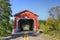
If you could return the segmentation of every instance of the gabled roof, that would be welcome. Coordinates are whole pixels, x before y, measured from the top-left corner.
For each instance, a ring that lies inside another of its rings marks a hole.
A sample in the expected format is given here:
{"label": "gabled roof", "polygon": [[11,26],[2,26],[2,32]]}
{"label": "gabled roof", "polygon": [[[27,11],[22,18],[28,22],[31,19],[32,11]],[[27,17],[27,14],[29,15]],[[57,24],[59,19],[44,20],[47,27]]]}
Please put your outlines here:
{"label": "gabled roof", "polygon": [[35,14],[30,11],[26,10],[23,11],[18,13],[13,16],[16,16],[25,12],[29,12],[37,16],[39,16]]}

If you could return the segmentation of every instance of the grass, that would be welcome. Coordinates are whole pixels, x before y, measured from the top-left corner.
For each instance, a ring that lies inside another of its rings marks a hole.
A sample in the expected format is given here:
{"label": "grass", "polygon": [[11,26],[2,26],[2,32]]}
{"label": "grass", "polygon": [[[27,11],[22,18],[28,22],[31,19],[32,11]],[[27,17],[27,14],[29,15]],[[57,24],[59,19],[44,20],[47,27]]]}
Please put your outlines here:
{"label": "grass", "polygon": [[44,33],[51,36],[52,37],[60,40],[60,25],[58,29],[58,27],[56,27],[56,30],[51,30],[48,28],[52,26],[41,24],[40,27],[43,31]]}
{"label": "grass", "polygon": [[59,39],[60,39],[60,31],[59,30],[55,30],[53,31],[46,33],[54,38]]}

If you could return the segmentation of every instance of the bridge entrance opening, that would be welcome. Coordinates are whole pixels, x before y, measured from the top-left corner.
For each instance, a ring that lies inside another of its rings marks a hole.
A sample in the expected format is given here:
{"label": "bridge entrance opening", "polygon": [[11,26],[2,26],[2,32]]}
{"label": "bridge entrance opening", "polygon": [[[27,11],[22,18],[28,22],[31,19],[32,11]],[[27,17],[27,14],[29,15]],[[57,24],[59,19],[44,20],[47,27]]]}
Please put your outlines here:
{"label": "bridge entrance opening", "polygon": [[23,31],[28,30],[29,31],[33,31],[34,27],[34,20],[32,19],[20,19],[18,22],[18,29],[19,31]]}

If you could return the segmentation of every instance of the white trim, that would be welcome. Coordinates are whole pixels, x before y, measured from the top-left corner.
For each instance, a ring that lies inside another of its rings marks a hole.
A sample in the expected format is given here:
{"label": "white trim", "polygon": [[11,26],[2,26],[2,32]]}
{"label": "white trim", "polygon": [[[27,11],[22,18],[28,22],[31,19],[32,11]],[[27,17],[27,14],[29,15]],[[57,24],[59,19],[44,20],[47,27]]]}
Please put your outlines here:
{"label": "white trim", "polygon": [[18,25],[19,17],[16,23],[17,24],[16,29],[16,33],[18,30]]}
{"label": "white trim", "polygon": [[17,33],[18,29],[18,24],[19,18],[18,18],[17,22],[16,25],[17,23],[16,31]]}
{"label": "white trim", "polygon": [[34,31],[36,31],[36,21],[34,19]]}
{"label": "white trim", "polygon": [[11,30],[14,32],[11,33],[14,33],[18,31],[18,25],[19,17],[17,21],[16,19],[16,29]]}

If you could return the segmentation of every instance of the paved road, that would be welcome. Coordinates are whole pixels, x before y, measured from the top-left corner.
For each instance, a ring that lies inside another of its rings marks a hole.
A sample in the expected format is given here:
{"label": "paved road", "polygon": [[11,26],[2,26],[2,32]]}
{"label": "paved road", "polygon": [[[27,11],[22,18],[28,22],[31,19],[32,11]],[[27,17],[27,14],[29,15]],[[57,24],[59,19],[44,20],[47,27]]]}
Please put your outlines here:
{"label": "paved road", "polygon": [[[10,35],[12,36],[3,40],[25,40],[27,37],[28,39],[27,40],[54,40],[52,38],[45,36],[42,34],[41,34],[37,36],[34,35],[33,32],[27,32],[29,33],[25,32],[19,32],[21,33],[17,33]],[[24,35],[27,35],[23,33],[27,33],[28,34],[26,38]]]}

